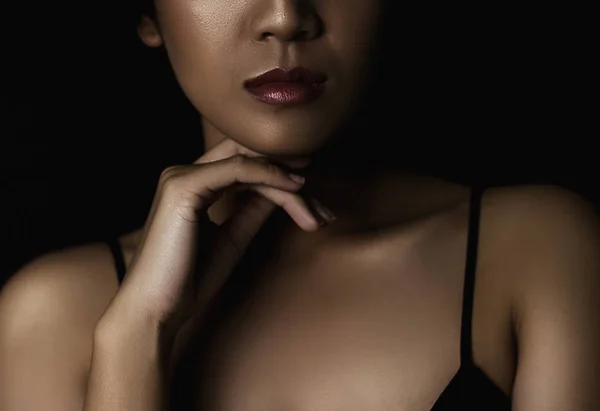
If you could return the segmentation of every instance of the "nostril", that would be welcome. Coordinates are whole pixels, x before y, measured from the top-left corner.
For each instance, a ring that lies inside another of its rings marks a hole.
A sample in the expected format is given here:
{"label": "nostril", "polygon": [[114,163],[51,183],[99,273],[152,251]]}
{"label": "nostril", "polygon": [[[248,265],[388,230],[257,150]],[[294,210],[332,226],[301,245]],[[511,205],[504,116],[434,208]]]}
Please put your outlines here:
{"label": "nostril", "polygon": [[308,30],[302,30],[300,31],[295,31],[286,35],[279,34],[279,35],[272,32],[263,32],[261,36],[261,40],[267,40],[274,37],[279,38],[284,41],[306,41],[310,40],[312,36]]}
{"label": "nostril", "polygon": [[270,38],[275,36],[274,33],[268,32],[264,32],[266,33],[262,33],[261,38],[261,40],[266,40]]}

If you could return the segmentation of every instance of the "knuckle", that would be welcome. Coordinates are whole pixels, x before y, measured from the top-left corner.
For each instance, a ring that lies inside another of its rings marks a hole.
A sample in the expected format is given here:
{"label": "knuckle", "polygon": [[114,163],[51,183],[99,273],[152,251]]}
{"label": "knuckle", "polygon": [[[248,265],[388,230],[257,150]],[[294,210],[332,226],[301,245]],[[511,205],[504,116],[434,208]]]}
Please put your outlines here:
{"label": "knuckle", "polygon": [[276,177],[280,176],[282,173],[281,169],[276,165],[272,163],[268,163],[265,165],[267,173],[269,176]]}
{"label": "knuckle", "polygon": [[182,191],[183,185],[183,176],[185,175],[183,166],[172,166],[165,169],[161,174],[159,184],[159,191],[163,197],[167,196],[168,197],[175,195]]}
{"label": "knuckle", "polygon": [[248,171],[247,166],[249,159],[241,154],[236,154],[229,158],[229,165],[234,175],[238,176],[242,175]]}
{"label": "knuckle", "polygon": [[163,182],[161,187],[161,191],[163,195],[169,197],[178,195],[178,194],[182,189],[183,183],[182,185],[181,177],[171,177]]}
{"label": "knuckle", "polygon": [[230,157],[230,163],[235,167],[240,167],[247,163],[247,157],[241,154],[236,154]]}
{"label": "knuckle", "polygon": [[183,166],[171,166],[164,169],[161,173],[159,178],[158,187],[158,191],[160,192],[164,191],[166,187],[170,187],[173,183],[181,175]]}
{"label": "knuckle", "polygon": [[181,166],[171,166],[167,167],[161,172],[160,177],[160,181],[168,180],[169,179],[178,173],[181,168]]}

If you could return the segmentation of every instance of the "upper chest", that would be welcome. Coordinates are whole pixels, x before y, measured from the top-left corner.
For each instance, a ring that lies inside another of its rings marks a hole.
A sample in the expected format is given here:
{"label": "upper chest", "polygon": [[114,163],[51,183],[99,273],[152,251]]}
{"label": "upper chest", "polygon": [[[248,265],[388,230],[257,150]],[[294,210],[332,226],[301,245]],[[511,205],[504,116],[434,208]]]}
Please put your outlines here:
{"label": "upper chest", "polygon": [[[260,274],[241,271],[231,281],[198,347],[197,378],[193,391],[200,409],[223,410],[390,410],[429,410],[459,367],[460,338],[467,237],[466,230],[443,225],[410,237],[391,231],[297,258],[271,262]],[[488,337],[508,332],[501,326],[490,328],[487,324],[502,324],[505,314],[502,296],[493,295],[484,283],[477,291],[479,301],[477,322],[485,325],[476,327],[477,349],[482,358],[500,358],[508,355],[502,344],[490,344]],[[491,373],[503,374],[502,362],[490,361]],[[494,356],[491,351],[503,352]]]}

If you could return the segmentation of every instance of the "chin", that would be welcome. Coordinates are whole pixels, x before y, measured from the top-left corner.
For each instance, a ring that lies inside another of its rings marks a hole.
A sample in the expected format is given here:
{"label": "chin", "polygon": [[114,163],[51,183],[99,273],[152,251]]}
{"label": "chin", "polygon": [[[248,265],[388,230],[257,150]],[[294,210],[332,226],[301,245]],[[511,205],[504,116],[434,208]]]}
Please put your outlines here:
{"label": "chin", "polygon": [[[262,127],[249,127],[230,136],[237,136],[234,140],[251,150],[268,157],[301,157],[312,156],[320,151],[332,138],[333,133],[322,129],[310,127],[277,127],[276,125],[263,123]],[[247,133],[250,130],[255,132],[251,134]]]}
{"label": "chin", "polygon": [[238,140],[239,143],[251,150],[270,158],[284,158],[307,157],[312,157],[321,150],[323,143],[312,141],[308,139],[294,139],[287,136],[284,138],[273,138],[269,136],[259,140],[255,137],[251,140],[245,139]]}

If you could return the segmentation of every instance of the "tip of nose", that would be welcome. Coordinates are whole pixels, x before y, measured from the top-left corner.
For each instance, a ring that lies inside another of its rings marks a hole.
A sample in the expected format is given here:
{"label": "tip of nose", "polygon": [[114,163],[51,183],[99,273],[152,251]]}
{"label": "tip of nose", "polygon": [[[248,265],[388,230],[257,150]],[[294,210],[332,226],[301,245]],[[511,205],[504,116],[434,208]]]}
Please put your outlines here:
{"label": "tip of nose", "polygon": [[293,41],[309,41],[321,35],[323,28],[323,23],[316,10],[301,8],[297,5],[293,7],[285,7],[285,9],[280,9],[276,8],[263,11],[253,24],[259,39],[264,41],[274,39],[284,42]]}

